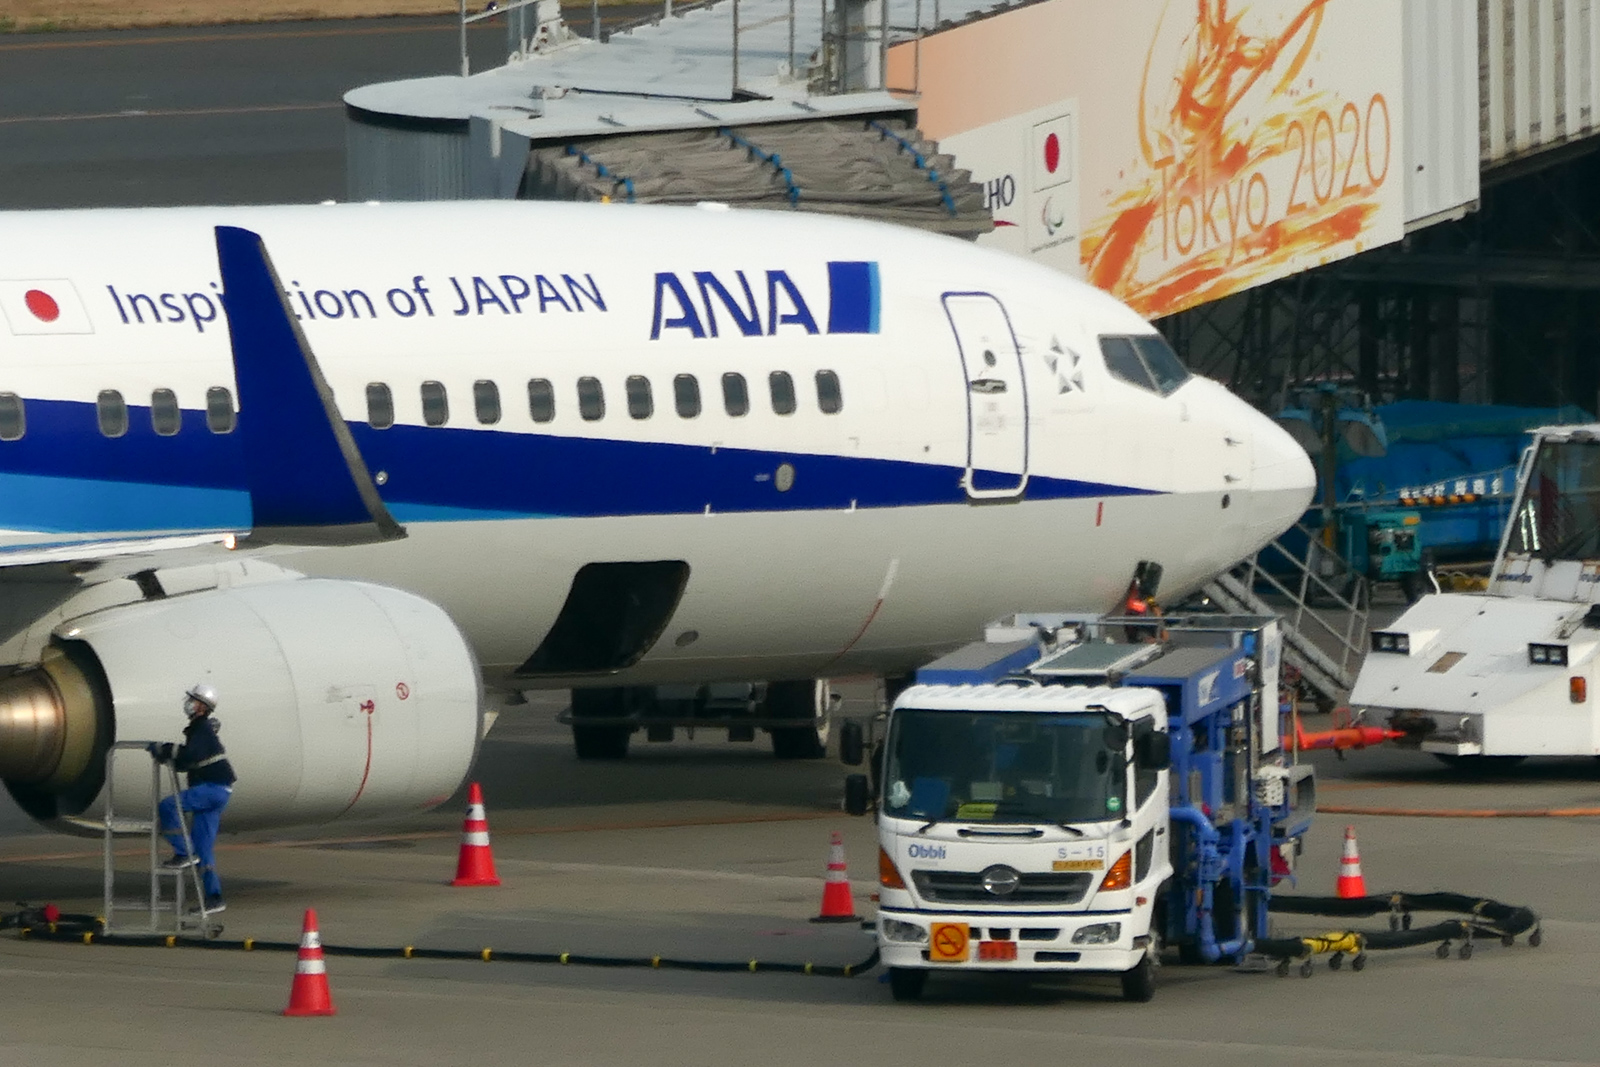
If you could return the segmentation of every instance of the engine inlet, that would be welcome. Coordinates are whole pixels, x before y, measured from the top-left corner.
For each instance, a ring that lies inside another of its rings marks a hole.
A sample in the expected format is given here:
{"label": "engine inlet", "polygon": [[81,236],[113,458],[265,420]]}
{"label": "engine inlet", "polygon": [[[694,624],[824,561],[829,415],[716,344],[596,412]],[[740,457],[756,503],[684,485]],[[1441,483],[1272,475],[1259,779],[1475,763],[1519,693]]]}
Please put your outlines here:
{"label": "engine inlet", "polygon": [[0,681],[0,778],[16,782],[37,783],[48,779],[59,765],[67,741],[67,714],[61,694],[44,670],[35,669]]}

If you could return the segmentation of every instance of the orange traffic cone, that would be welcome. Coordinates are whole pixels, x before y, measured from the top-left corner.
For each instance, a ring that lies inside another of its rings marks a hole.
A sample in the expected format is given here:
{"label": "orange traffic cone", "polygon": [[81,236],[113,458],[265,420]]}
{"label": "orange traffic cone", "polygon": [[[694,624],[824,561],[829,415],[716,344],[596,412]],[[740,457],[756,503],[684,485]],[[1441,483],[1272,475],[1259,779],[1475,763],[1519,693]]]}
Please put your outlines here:
{"label": "orange traffic cone", "polygon": [[836,831],[831,834],[830,857],[827,867],[820,913],[812,922],[838,922],[859,921],[859,917],[854,913],[853,898],[848,879],[842,837],[840,833]]}
{"label": "orange traffic cone", "polygon": [[309,908],[305,913],[302,937],[288,1005],[282,1013],[286,1016],[330,1016],[336,1014],[331,998],[315,911]]}
{"label": "orange traffic cone", "polygon": [[1351,899],[1367,897],[1367,892],[1360,864],[1355,832],[1353,826],[1346,826],[1336,892],[1339,899]]}
{"label": "orange traffic cone", "polygon": [[451,884],[455,886],[497,886],[501,884],[495,871],[481,787],[476,781],[469,786],[469,801],[465,819],[456,875]]}

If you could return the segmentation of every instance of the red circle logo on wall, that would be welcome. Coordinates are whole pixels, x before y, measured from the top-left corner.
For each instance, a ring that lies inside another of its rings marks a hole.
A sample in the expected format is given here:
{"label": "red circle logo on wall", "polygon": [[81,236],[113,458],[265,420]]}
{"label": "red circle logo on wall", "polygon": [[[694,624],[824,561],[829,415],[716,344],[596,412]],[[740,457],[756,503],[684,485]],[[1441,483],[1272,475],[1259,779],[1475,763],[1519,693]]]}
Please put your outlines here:
{"label": "red circle logo on wall", "polygon": [[1052,132],[1047,137],[1044,144],[1044,161],[1047,171],[1052,174],[1057,170],[1060,162],[1060,143],[1058,135]]}
{"label": "red circle logo on wall", "polygon": [[27,308],[38,320],[47,323],[55,322],[60,316],[60,308],[56,300],[47,293],[38,289],[28,289],[23,296]]}
{"label": "red circle logo on wall", "polygon": [[403,681],[396,685],[395,689],[397,697],[401,700],[406,700],[410,694],[410,689]]}

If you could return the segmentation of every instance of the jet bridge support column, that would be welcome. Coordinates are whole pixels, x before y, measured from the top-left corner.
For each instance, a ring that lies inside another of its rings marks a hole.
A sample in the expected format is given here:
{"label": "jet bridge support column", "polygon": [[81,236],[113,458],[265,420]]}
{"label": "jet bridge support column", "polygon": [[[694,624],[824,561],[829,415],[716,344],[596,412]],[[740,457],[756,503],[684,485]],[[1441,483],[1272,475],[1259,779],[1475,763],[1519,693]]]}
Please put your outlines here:
{"label": "jet bridge support column", "polygon": [[877,90],[884,87],[885,48],[887,41],[887,0],[837,0],[831,18],[831,33],[837,65],[838,93]]}

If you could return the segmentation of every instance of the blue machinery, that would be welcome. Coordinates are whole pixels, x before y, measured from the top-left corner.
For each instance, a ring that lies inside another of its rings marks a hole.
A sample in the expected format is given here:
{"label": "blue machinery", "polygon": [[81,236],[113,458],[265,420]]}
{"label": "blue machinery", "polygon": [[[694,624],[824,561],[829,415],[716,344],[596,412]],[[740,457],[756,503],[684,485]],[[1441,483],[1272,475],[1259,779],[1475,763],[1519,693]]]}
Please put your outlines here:
{"label": "blue machinery", "polygon": [[1293,732],[1284,729],[1277,696],[1281,641],[1276,617],[1207,615],[1159,618],[1092,618],[1055,614],[1017,615],[990,628],[989,641],[962,648],[918,671],[919,684],[975,684],[1016,679],[1038,684],[1134,686],[1158,690],[1168,707],[1170,747],[1169,787],[1173,876],[1156,919],[1164,939],[1187,962],[1241,961],[1268,928],[1268,908],[1275,883],[1285,880],[1315,811],[1314,771],[1284,748]]}

